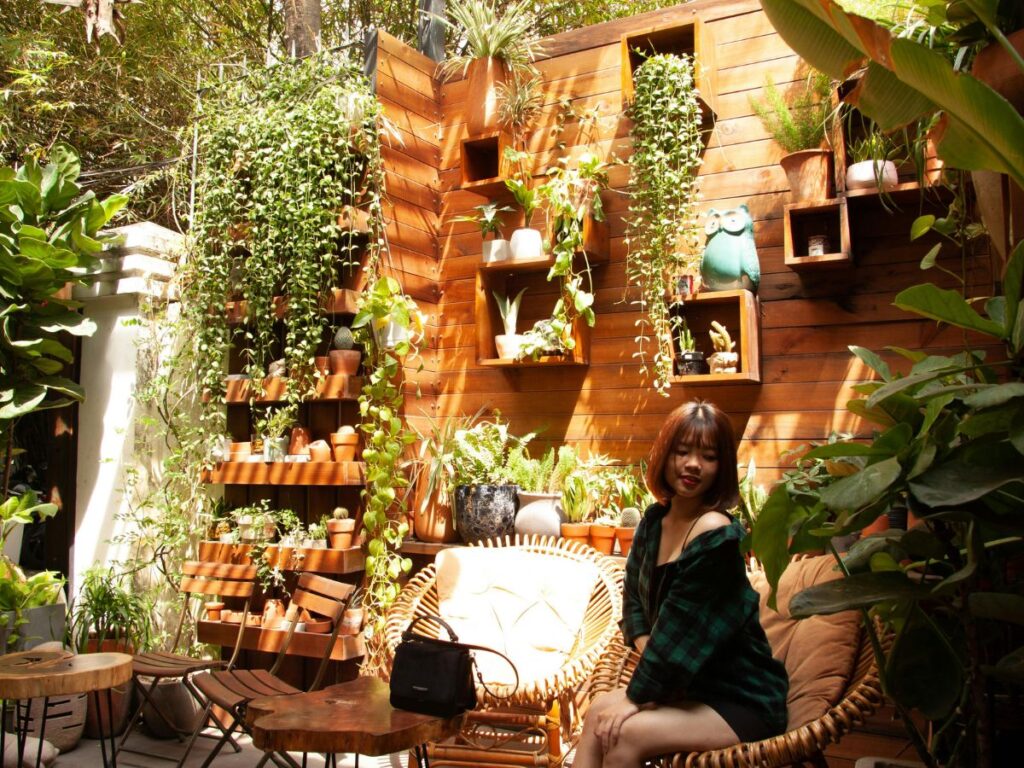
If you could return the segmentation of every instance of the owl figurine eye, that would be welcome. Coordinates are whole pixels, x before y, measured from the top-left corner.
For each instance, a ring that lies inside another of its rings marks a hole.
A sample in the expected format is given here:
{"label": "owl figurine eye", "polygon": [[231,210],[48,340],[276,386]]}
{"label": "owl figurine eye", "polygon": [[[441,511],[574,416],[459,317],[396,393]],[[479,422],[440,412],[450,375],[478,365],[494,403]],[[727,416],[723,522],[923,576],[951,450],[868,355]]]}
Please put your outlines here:
{"label": "owl figurine eye", "polygon": [[734,234],[742,232],[746,226],[747,218],[740,209],[734,209],[724,213],[722,219],[722,228],[726,231]]}
{"label": "owl figurine eye", "polygon": [[712,211],[708,215],[705,227],[705,234],[709,237],[718,232],[721,226],[720,215],[716,212]]}

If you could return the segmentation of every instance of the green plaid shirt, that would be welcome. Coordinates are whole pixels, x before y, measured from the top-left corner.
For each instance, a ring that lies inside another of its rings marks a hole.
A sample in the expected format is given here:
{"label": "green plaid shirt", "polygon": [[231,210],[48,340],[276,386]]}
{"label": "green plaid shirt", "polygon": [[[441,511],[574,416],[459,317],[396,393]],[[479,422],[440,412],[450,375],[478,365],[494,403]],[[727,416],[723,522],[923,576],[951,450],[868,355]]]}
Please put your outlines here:
{"label": "green plaid shirt", "polygon": [[656,503],[647,510],[637,530],[626,564],[623,620],[621,626],[627,644],[645,633],[651,635],[626,692],[629,699],[638,704],[688,699],[713,705],[720,700],[746,705],[758,714],[766,725],[781,734],[786,728],[788,680],[782,663],[772,658],[771,649],[759,620],[758,594],[749,584],[738,545],[746,533],[739,522],[706,532],[694,539],[678,559],[669,564],[658,595],[651,595],[652,577],[657,563],[662,520],[669,508]]}

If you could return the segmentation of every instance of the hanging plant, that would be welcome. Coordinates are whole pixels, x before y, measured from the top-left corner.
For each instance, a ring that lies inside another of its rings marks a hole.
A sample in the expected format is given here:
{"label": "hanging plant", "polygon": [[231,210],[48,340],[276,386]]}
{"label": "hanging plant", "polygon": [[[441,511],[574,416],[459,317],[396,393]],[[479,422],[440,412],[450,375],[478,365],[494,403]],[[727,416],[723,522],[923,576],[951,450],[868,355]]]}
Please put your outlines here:
{"label": "hanging plant", "polygon": [[639,295],[634,301],[641,313],[637,334],[638,350],[634,355],[640,359],[642,374],[651,376],[656,390],[666,395],[672,373],[672,334],[674,329],[667,299],[669,280],[679,273],[695,274],[700,255],[697,202],[699,197],[698,176],[703,146],[701,127],[702,117],[691,57],[663,54],[649,57],[634,73],[635,99],[627,114],[633,120],[630,192],[632,196],[626,230],[627,253],[626,264],[627,286],[638,289]]}
{"label": "hanging plant", "polygon": [[362,602],[366,617],[367,646],[363,664],[363,674],[375,674],[386,669],[387,653],[379,641],[386,612],[399,593],[398,578],[411,569],[412,561],[401,556],[400,546],[409,529],[404,519],[405,494],[398,491],[409,486],[401,468],[406,448],[417,439],[401,417],[403,404],[402,371],[405,358],[416,356],[423,331],[423,318],[414,300],[404,294],[398,281],[391,277],[380,276],[369,284],[360,299],[359,310],[352,325],[365,350],[368,374],[364,378],[359,401],[365,444],[362,456],[365,468],[363,524],[367,539],[364,590]]}
{"label": "hanging plant", "polygon": [[[255,71],[222,86],[207,100],[199,122],[195,212],[192,229],[195,250],[184,289],[186,305],[193,314],[202,386],[213,395],[223,394],[223,362],[233,341],[245,351],[246,372],[257,382],[266,375],[267,361],[283,356],[288,371],[287,400],[297,403],[314,393],[317,374],[314,359],[327,322],[324,307],[331,288],[339,283],[339,276],[358,267],[356,235],[338,221],[344,206],[357,206],[370,212],[372,250],[382,238],[380,191],[383,185],[379,145],[380,109],[365,78],[356,69],[326,55],[312,57],[300,63]],[[229,327],[222,307],[233,297],[248,302],[243,325]],[[287,300],[288,310],[281,349],[277,349],[276,300]],[[211,397],[212,410],[219,411],[220,397]]]}

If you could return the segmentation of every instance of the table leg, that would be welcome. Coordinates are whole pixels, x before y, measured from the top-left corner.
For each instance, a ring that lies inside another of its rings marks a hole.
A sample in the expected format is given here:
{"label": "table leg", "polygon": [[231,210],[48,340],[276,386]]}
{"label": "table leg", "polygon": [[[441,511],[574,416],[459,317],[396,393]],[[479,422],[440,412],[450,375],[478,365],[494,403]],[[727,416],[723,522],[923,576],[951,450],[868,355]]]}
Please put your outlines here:
{"label": "table leg", "polygon": [[[112,696],[109,687],[106,691],[107,710],[106,715],[109,734],[104,734],[103,713],[100,704],[100,695],[98,690],[90,692],[94,702],[99,718],[100,741],[102,761],[105,768],[116,768],[116,737],[114,731]],[[110,760],[107,759],[107,738],[110,742]]]}
{"label": "table leg", "polygon": [[0,760],[6,753],[6,727],[7,705],[8,701],[7,698],[0,700]]}
{"label": "table leg", "polygon": [[48,697],[44,697],[43,702],[43,710],[39,734],[39,742],[37,752],[36,764],[37,768],[42,764],[41,759],[43,748],[48,711]]}
{"label": "table leg", "polygon": [[15,715],[17,738],[17,752],[18,766],[22,766],[27,741],[29,720],[29,708],[31,700],[23,703],[20,699],[15,701]]}

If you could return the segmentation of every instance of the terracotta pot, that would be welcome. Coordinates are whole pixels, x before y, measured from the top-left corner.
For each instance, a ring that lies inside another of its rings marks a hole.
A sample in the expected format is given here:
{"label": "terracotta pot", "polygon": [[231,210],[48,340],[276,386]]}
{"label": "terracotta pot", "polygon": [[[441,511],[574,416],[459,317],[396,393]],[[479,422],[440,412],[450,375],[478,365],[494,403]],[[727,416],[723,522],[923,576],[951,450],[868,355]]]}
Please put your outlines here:
{"label": "terracotta pot", "polygon": [[327,527],[330,549],[347,549],[352,547],[353,543],[353,535],[355,528],[356,521],[353,519],[332,519],[327,521]]}
{"label": "terracotta pot", "polygon": [[779,162],[787,176],[794,202],[830,199],[831,183],[833,176],[833,154],[831,150],[814,149],[791,153],[782,157]]}
{"label": "terracotta pot", "polygon": [[310,462],[328,462],[332,460],[331,449],[327,442],[323,440],[316,440],[309,444]]}
{"label": "terracotta pot", "polygon": [[362,357],[362,352],[358,350],[330,350],[329,354],[330,372],[335,375],[342,374],[352,376],[357,375]]}
{"label": "terracotta pot", "polygon": [[[978,53],[972,65],[971,74],[988,85],[1009,101],[1020,112],[1024,112],[1024,74],[998,42],[992,42]],[[1008,40],[1018,53],[1024,55],[1024,28],[1007,35]]]}
{"label": "terracotta pot", "polygon": [[360,436],[356,433],[339,434],[335,433],[330,436],[333,449],[333,457],[336,462],[347,462],[354,461],[356,456]]}
{"label": "terracotta pot", "polygon": [[473,136],[494,131],[498,128],[497,116],[498,112],[497,84],[505,82],[505,68],[503,60],[492,57],[474,59],[470,62],[467,73],[468,86],[467,93],[472,95],[466,110],[466,124],[468,136]]}
{"label": "terracotta pot", "polygon": [[618,543],[619,552],[623,557],[627,556],[630,550],[635,533],[636,527],[626,527],[618,526],[614,529],[615,535],[615,539]]}
{"label": "terracotta pot", "polygon": [[314,356],[314,368],[323,375],[326,375],[330,373],[330,355]]}
{"label": "terracotta pot", "polygon": [[229,455],[229,461],[245,461],[251,454],[251,442],[236,442],[231,444]]}
{"label": "terracotta pot", "polygon": [[209,601],[204,604],[206,619],[209,621],[220,621],[222,612],[225,605],[222,601]]}
{"label": "terracotta pot", "polygon": [[876,520],[863,528],[861,532],[862,538],[873,534],[883,532],[889,529],[889,522],[888,515],[884,514],[879,516]]}
{"label": "terracotta pot", "polygon": [[262,616],[262,625],[265,627],[274,627],[278,625],[285,614],[286,608],[283,600],[275,598],[270,598],[265,601]]}
{"label": "terracotta pot", "polygon": [[454,527],[451,502],[443,503],[439,501],[440,488],[434,488],[432,493],[427,493],[428,483],[422,477],[418,480],[412,506],[412,527],[416,538],[424,542],[437,543],[450,543],[458,540],[458,534]]}
{"label": "terracotta pot", "polygon": [[561,536],[566,539],[589,545],[591,524],[587,523],[561,523]]}
{"label": "terracotta pot", "polygon": [[332,627],[332,622],[328,619],[311,619],[306,621],[304,630],[305,632],[323,634],[329,633]]}
{"label": "terracotta pot", "polygon": [[308,428],[297,426],[292,428],[288,451],[290,455],[309,455],[308,447],[311,440],[311,436]]}
{"label": "terracotta pot", "polygon": [[612,553],[615,539],[615,527],[607,525],[603,525],[593,524],[590,529],[590,545],[603,554],[608,555]]}
{"label": "terracotta pot", "polygon": [[344,611],[339,629],[339,635],[353,636],[358,634],[362,628],[364,613],[361,607],[348,608]]}

